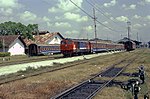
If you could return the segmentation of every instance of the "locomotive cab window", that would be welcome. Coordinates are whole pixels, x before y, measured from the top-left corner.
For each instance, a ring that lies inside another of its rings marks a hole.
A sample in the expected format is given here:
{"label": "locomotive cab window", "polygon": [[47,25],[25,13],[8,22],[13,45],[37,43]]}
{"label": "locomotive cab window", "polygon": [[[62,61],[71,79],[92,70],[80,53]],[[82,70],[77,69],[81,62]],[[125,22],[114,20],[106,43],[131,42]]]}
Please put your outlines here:
{"label": "locomotive cab window", "polygon": [[61,44],[66,44],[66,41],[61,41]]}

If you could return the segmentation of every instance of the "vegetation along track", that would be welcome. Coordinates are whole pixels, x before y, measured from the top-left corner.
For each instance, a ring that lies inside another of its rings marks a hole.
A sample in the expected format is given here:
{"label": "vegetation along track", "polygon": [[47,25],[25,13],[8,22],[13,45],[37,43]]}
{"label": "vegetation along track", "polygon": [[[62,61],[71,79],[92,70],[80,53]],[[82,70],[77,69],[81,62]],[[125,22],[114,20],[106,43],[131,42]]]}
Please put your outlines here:
{"label": "vegetation along track", "polygon": [[[119,62],[110,66],[105,70],[97,74],[93,77],[92,77],[89,79],[71,88],[63,92],[56,96],[51,98],[52,99],[90,99],[96,95],[96,93],[100,91],[105,87],[120,74],[122,73],[124,69],[132,63],[133,63],[136,58],[138,58],[137,54],[136,56],[134,55],[129,56],[131,57],[127,57]],[[97,80],[100,78],[102,79],[107,77],[107,80]]]}
{"label": "vegetation along track", "polygon": [[6,61],[0,61],[0,66],[6,66],[10,65],[21,64],[33,62],[44,61],[46,60],[59,59],[64,57],[61,55],[54,55],[52,56],[43,56],[29,57],[19,57],[15,59],[15,57],[11,57],[14,58],[14,59],[9,58],[9,57],[4,60]]}
{"label": "vegetation along track", "polygon": [[23,79],[30,77],[35,76],[46,73],[51,72],[52,72],[64,69],[75,66],[86,63],[89,61],[90,61],[96,58],[97,57],[90,59],[81,60],[74,62],[72,62],[64,64],[54,63],[55,66],[51,67],[43,67],[36,69],[30,67],[26,70],[28,71],[23,71],[12,74],[0,76],[0,85],[11,82]]}

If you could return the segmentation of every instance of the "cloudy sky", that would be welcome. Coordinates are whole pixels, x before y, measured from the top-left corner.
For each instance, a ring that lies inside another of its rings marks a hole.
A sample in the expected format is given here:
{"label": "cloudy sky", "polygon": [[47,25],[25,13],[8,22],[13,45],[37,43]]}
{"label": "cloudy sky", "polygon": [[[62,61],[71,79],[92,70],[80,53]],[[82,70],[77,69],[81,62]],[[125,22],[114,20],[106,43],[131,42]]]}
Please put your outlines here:
{"label": "cloudy sky", "polygon": [[[97,21],[97,32],[98,38],[103,39],[108,39],[116,41],[120,39],[123,37],[127,36],[127,21],[131,21],[131,38],[136,40],[137,38],[137,33],[138,35],[138,39],[145,42],[150,41],[150,0],[72,0],[72,2],[69,0],[0,0],[0,23],[2,23],[6,21],[10,21],[21,22],[26,25],[29,24],[39,24],[39,29],[42,30],[46,30],[52,32],[60,32],[64,37],[71,38],[94,38],[94,34],[93,19],[90,17],[93,17],[93,8],[95,9]],[[85,12],[81,11],[84,10]],[[77,6],[74,5],[76,4]]]}

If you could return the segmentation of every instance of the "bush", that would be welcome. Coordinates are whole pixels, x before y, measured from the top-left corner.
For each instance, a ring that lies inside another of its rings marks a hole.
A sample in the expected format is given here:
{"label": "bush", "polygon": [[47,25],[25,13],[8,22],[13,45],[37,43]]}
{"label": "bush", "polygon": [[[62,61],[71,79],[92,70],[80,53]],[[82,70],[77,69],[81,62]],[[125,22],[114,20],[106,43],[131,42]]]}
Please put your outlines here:
{"label": "bush", "polygon": [[10,52],[0,52],[0,57],[10,56]]}

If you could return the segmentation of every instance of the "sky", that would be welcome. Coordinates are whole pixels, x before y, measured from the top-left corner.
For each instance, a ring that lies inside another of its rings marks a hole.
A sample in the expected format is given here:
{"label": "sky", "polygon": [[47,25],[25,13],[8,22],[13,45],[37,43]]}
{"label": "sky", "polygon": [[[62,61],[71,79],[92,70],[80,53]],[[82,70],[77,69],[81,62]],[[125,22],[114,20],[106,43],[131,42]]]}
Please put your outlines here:
{"label": "sky", "polygon": [[116,41],[124,37],[127,37],[127,26],[128,28],[127,22],[130,22],[130,35],[131,39],[138,40],[143,42],[147,42],[150,41],[150,0],[0,0],[0,23],[2,23],[8,21],[20,22],[26,25],[31,24],[38,24],[39,28],[40,31],[59,32],[66,38],[79,38],[90,39],[95,38],[93,14],[93,9],[95,9],[96,23],[96,29],[97,37],[101,39],[107,40],[111,40]]}

